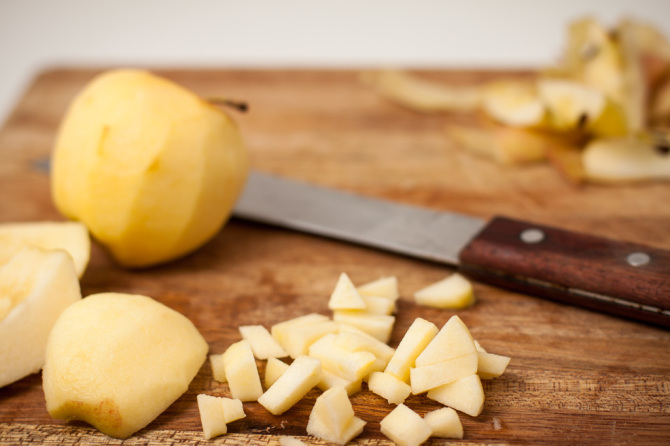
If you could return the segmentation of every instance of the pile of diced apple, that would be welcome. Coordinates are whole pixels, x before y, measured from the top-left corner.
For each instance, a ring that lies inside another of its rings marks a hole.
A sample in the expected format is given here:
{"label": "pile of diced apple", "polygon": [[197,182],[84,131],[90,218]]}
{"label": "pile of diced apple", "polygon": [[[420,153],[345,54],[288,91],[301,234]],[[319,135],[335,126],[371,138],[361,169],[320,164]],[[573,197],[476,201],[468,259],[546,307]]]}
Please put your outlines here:
{"label": "pile of diced apple", "polygon": [[[396,277],[385,277],[357,287],[344,272],[337,283],[328,303],[333,317],[312,313],[277,323],[268,329],[261,325],[239,327],[242,340],[230,345],[224,353],[210,355],[214,380],[227,383],[232,397],[243,402],[256,401],[276,416],[286,412],[315,387],[322,392],[314,404],[306,428],[308,434],[332,443],[345,444],[362,432],[366,422],[356,416],[349,397],[366,388],[396,406],[381,422],[381,432],[399,445],[419,445],[432,436],[462,439],[463,429],[456,410],[472,416],[480,415],[484,405],[484,393],[481,380],[501,376],[511,358],[486,352],[472,336],[459,316],[452,316],[440,330],[435,324],[421,318],[415,319],[395,349],[388,344],[395,321],[396,301],[400,296]],[[416,303],[441,308],[462,308],[475,302],[471,284],[462,276],[454,274],[415,293]],[[209,402],[203,394],[199,403],[205,436],[209,438],[226,432],[226,412],[219,403]],[[409,395],[425,394],[429,398],[446,406],[422,416],[404,404]],[[266,360],[264,380],[260,376],[256,359]]]}

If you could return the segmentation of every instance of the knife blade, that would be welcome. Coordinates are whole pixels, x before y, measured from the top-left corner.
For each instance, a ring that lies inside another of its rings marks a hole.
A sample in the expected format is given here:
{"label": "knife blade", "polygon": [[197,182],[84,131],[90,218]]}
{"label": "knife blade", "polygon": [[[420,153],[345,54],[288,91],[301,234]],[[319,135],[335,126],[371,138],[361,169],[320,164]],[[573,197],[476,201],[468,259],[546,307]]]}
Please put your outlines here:
{"label": "knife blade", "polygon": [[670,328],[670,251],[639,244],[609,239],[501,216],[486,220],[453,212],[439,211],[355,194],[297,181],[255,171],[251,173],[244,191],[233,212],[235,217],[350,242],[457,267],[471,278],[500,287],[643,322]]}

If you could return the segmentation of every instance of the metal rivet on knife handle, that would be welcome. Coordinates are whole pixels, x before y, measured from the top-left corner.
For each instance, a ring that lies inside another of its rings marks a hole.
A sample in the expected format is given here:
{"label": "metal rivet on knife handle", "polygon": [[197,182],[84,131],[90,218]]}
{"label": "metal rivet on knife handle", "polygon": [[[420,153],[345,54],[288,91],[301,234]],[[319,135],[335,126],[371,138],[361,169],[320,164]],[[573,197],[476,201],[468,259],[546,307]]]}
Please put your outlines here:
{"label": "metal rivet on knife handle", "polygon": [[530,228],[532,229],[527,229],[523,231],[520,235],[522,241],[528,244],[533,244],[538,243],[544,240],[546,234],[542,230],[534,228]]}
{"label": "metal rivet on knife handle", "polygon": [[635,267],[643,266],[649,263],[651,259],[647,253],[643,252],[635,252],[628,255],[627,259],[627,263],[632,266]]}

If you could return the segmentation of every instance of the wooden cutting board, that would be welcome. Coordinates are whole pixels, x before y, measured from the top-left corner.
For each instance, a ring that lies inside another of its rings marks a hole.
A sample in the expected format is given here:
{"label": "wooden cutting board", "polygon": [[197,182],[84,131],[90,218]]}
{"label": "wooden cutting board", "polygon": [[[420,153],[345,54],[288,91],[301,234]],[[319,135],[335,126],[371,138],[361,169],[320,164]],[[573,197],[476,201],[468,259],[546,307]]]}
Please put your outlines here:
{"label": "wooden cutting board", "polygon": [[[503,214],[670,249],[670,184],[613,186],[572,186],[547,164],[507,169],[458,149],[444,136],[445,123],[472,120],[466,115],[421,115],[386,102],[360,83],[358,71],[281,71],[159,70],[162,74],[207,97],[230,97],[248,101],[251,112],[236,115],[256,169],[364,194],[433,208],[465,212],[482,217]],[[485,382],[486,406],[480,417],[461,416],[467,444],[670,444],[670,331],[476,284],[477,305],[458,313],[487,351],[513,357],[504,376]],[[402,296],[391,343],[395,346],[413,320],[420,316],[440,326],[455,312],[418,307],[412,301],[412,292],[453,272],[451,268],[348,244],[234,219],[208,245],[182,260],[144,271],[128,271],[118,267],[94,244],[90,265],[81,283],[84,295],[109,291],[146,294],[185,314],[197,325],[215,354],[239,339],[238,325],[275,323],[310,312],[328,314],[327,301],[340,273],[345,271],[358,284],[391,274],[398,277]],[[38,74],[0,132],[0,222],[62,220],[49,198],[48,160],[57,126],[70,100],[98,70],[54,69]],[[46,411],[40,376],[35,374],[0,390],[0,444],[121,444],[86,425],[51,419]],[[206,362],[186,393],[147,427],[123,444],[204,444],[196,401],[197,393],[230,396],[226,385],[215,382]],[[281,435],[299,436],[309,444],[323,443],[305,435],[306,421],[318,391],[314,391],[282,416],[273,416],[256,403],[245,403],[246,418],[229,425],[229,434],[216,441],[225,444],[277,444]],[[358,444],[387,444],[378,423],[393,407],[366,390],[351,398],[357,415],[368,422]],[[454,84],[469,85],[501,77],[528,77],[528,72],[434,71],[423,75]],[[422,415],[440,406],[424,397],[412,396],[406,403]]]}

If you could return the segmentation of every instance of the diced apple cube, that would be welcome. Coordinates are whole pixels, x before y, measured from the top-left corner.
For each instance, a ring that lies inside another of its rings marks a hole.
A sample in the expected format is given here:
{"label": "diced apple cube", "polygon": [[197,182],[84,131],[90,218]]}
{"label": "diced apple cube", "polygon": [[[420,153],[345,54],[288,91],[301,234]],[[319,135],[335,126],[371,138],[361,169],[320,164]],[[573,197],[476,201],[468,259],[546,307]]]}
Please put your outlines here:
{"label": "diced apple cube", "polygon": [[265,380],[264,378],[265,387],[267,388],[271,387],[282,374],[289,368],[289,364],[284,362],[279,359],[270,357],[267,361],[265,371]]}
{"label": "diced apple cube", "polygon": [[471,353],[461,356],[425,366],[418,367],[410,369],[410,383],[413,394],[418,394],[470,375],[476,373],[478,361],[477,352],[471,352]]}
{"label": "diced apple cube", "polygon": [[445,324],[439,332],[416,359],[415,363],[417,367],[428,365],[446,360],[452,358],[465,355],[476,351],[473,339],[467,327],[458,316],[454,315]]}
{"label": "diced apple cube", "polygon": [[355,309],[362,310],[366,309],[365,301],[362,299],[356,288],[346,273],[342,273],[330,298],[328,306],[331,310],[346,310]]}
{"label": "diced apple cube", "polygon": [[399,291],[397,278],[393,276],[381,278],[357,287],[357,290],[361,296],[374,296],[383,297],[394,301],[398,299],[399,295]]}
{"label": "diced apple cube", "polygon": [[363,301],[365,302],[366,306],[365,312],[373,314],[392,315],[396,310],[396,306],[395,301],[389,299],[384,297],[372,296],[362,296]]}
{"label": "diced apple cube", "polygon": [[243,340],[231,345],[223,354],[223,358],[225,373],[230,390],[233,397],[242,401],[255,401],[263,392],[260,378],[253,353],[248,341]]}
{"label": "diced apple cube", "polygon": [[345,445],[354,438],[362,433],[366,422],[355,416],[340,436],[335,436],[327,425],[317,417],[310,416],[307,426],[307,433],[323,440],[336,444]]}
{"label": "diced apple cube", "polygon": [[454,438],[463,439],[463,428],[457,413],[453,408],[445,407],[428,413],[424,417],[424,419],[432,429],[432,436],[444,438]]}
{"label": "diced apple cube", "polygon": [[442,309],[459,309],[464,308],[473,304],[475,299],[472,284],[464,277],[457,273],[455,273],[450,276],[440,281],[430,285],[418,291],[414,294],[414,298],[417,304]]}
{"label": "diced apple cube", "polygon": [[224,409],[224,419],[226,424],[227,424],[240,419],[245,418],[246,415],[244,411],[243,405],[241,400],[223,397],[219,398]]}
{"label": "diced apple cube", "polygon": [[367,333],[385,343],[389,342],[395,320],[395,316],[374,314],[367,313],[363,311],[349,310],[338,310],[333,312],[333,317],[334,321],[345,324],[351,325]]}
{"label": "diced apple cube", "polygon": [[224,408],[219,397],[212,396],[204,394],[197,395],[197,400],[204,436],[208,440],[227,433],[227,425],[225,421]]}
{"label": "diced apple cube", "polygon": [[373,372],[370,376],[368,382],[368,387],[370,391],[386,399],[389,404],[402,404],[411,393],[411,387],[406,383],[390,373],[378,372]]}
{"label": "diced apple cube", "polygon": [[416,318],[401,340],[393,355],[384,371],[393,375],[409,384],[410,374],[410,367],[413,367],[416,359],[435,336],[439,330],[436,325],[421,318]]}
{"label": "diced apple cube", "polygon": [[309,347],[317,340],[329,333],[335,333],[339,331],[339,324],[331,320],[326,320],[316,323],[311,323],[298,325],[290,328],[283,336],[283,343],[280,343],[285,350],[289,353],[290,357],[294,359],[300,356],[307,355],[309,351]]}
{"label": "diced apple cube", "polygon": [[226,383],[227,381],[225,373],[225,369],[223,359],[223,354],[210,354],[210,362],[212,370],[213,378],[215,380],[222,383]]}
{"label": "diced apple cube", "polygon": [[324,369],[351,381],[361,379],[369,374],[376,359],[373,353],[365,351],[356,352],[343,349],[335,344],[336,335],[330,332],[312,344],[309,349],[309,356],[320,359]]}
{"label": "diced apple cube", "polygon": [[317,323],[321,323],[330,320],[327,316],[316,313],[311,313],[309,314],[290,319],[276,324],[271,327],[271,334],[278,343],[283,346],[285,343],[286,334],[291,332],[295,327]]}
{"label": "diced apple cube", "polygon": [[504,372],[511,359],[508,357],[485,352],[478,351],[478,366],[477,373],[481,379],[490,379],[501,376]]}
{"label": "diced apple cube", "polygon": [[249,341],[250,345],[255,357],[262,360],[272,357],[276,358],[280,358],[288,356],[288,354],[279,344],[265,327],[261,325],[250,325],[246,326],[240,326],[239,330],[243,338]]}
{"label": "diced apple cube", "polygon": [[296,358],[286,371],[274,383],[269,389],[258,398],[258,402],[274,415],[280,415],[286,411],[294,405],[309,392],[312,388],[318,384],[322,377],[322,371],[321,360],[307,356],[301,356]]}
{"label": "diced apple cube", "polygon": [[352,380],[346,379],[326,369],[323,369],[322,379],[316,386],[322,390],[325,391],[331,388],[339,386],[344,387],[348,394],[350,396],[360,391],[362,387],[362,379]]}
{"label": "diced apple cube", "polygon": [[430,390],[427,392],[427,397],[472,416],[476,416],[480,414],[483,409],[484,403],[484,394],[482,385],[478,375],[474,374],[465,377],[458,380]]}
{"label": "diced apple cube", "polygon": [[432,430],[426,421],[418,414],[404,404],[400,404],[392,411],[380,422],[381,432],[394,442],[399,446],[417,446],[425,442],[432,435]]}
{"label": "diced apple cube", "polygon": [[380,341],[376,338],[363,332],[354,332],[341,330],[335,338],[335,344],[349,351],[367,351],[375,355],[376,359],[372,367],[371,371],[383,371],[387,365],[395,350],[387,344]]}

